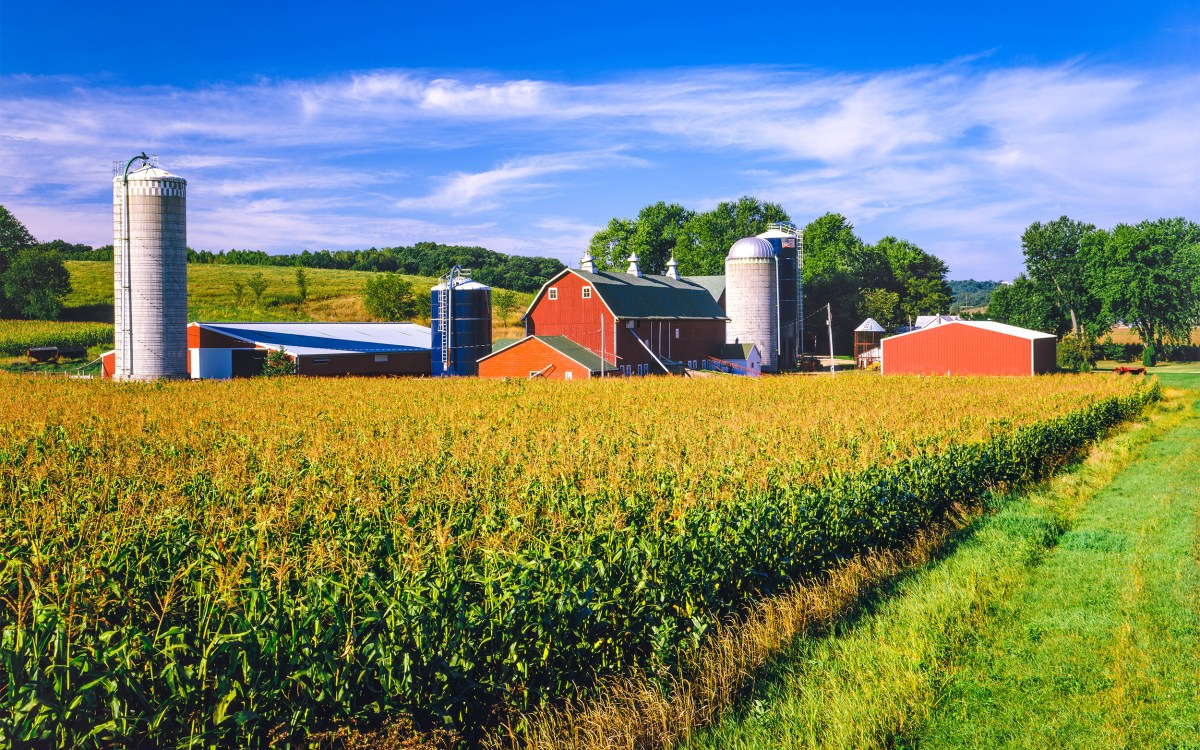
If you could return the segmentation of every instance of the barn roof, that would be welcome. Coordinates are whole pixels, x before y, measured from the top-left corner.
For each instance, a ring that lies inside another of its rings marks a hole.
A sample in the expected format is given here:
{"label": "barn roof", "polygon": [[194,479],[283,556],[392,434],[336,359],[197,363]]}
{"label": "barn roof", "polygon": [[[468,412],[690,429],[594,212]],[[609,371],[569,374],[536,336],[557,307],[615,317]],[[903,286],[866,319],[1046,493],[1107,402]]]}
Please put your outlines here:
{"label": "barn roof", "polygon": [[682,280],[704,287],[718,304],[725,292],[726,284],[726,280],[724,275],[710,275],[708,276],[693,276],[683,277]]}
{"label": "barn roof", "polygon": [[303,356],[314,355],[403,352],[431,349],[431,332],[429,328],[411,323],[206,323],[200,322],[193,325],[259,346],[284,350],[290,354]]}
{"label": "barn roof", "polygon": [[594,273],[575,269],[565,269],[544,285],[529,307],[531,311],[545,294],[545,290],[567,274],[574,274],[589,283],[614,316],[620,319],[693,319],[728,320],[727,316],[704,286],[682,279],[677,280],[666,276],[637,276],[625,273],[598,272]]}
{"label": "barn roof", "polygon": [[[590,350],[578,344],[565,336],[529,336],[523,339],[515,340],[509,340],[505,346],[501,347],[497,344],[492,353],[480,359],[480,361],[496,355],[507,349],[530,340],[536,340],[546,345],[580,365],[587,368],[593,372],[599,372],[601,368],[601,358]],[[616,367],[610,364],[608,369],[613,369]]]}
{"label": "barn roof", "polygon": [[887,341],[901,337],[927,333],[948,326],[966,326],[1030,340],[1043,339],[1056,339],[1055,335],[992,321],[970,321],[958,320],[945,322],[939,325],[911,331],[883,339]]}
{"label": "barn roof", "polygon": [[756,344],[752,343],[727,343],[721,345],[718,350],[718,357],[725,360],[749,359],[751,355],[752,351],[756,349]]}

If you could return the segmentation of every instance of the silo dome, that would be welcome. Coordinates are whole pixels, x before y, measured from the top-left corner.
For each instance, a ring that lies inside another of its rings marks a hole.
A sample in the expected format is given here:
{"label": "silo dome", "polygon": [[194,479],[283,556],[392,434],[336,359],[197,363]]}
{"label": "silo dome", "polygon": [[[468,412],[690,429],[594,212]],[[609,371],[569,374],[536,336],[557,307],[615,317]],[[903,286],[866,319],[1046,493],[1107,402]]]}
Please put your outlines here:
{"label": "silo dome", "polygon": [[742,259],[769,259],[774,257],[776,253],[770,242],[758,237],[748,237],[737,240],[732,246],[727,256],[727,260]]}

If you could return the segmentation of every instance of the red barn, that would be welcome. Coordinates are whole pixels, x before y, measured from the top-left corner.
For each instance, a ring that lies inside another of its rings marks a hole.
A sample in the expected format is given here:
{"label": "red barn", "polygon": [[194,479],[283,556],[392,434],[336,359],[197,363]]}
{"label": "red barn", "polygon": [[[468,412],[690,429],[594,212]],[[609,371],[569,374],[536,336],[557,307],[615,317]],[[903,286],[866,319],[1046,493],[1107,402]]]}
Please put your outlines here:
{"label": "red barn", "polygon": [[725,342],[726,315],[710,291],[700,284],[670,276],[642,276],[636,269],[636,258],[628,274],[565,269],[545,284],[535,297],[523,318],[527,335],[541,337],[565,336],[585,349],[602,356],[607,364],[627,375],[670,372],[684,366],[695,368],[707,357],[712,356]]}
{"label": "red barn", "polygon": [[1053,372],[1056,366],[1056,339],[1054,335],[989,321],[955,321],[940,324],[883,339],[881,371],[885,374],[1029,375]]}

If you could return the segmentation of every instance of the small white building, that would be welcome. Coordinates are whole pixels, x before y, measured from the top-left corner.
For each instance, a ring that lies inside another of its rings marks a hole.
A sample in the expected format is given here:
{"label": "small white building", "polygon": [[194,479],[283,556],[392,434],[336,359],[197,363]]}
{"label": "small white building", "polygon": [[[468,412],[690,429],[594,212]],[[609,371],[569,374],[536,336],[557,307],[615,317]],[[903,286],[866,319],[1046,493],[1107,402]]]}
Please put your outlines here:
{"label": "small white building", "polygon": [[716,367],[722,371],[737,375],[756,377],[762,374],[762,358],[756,343],[728,343],[721,346],[718,351]]}

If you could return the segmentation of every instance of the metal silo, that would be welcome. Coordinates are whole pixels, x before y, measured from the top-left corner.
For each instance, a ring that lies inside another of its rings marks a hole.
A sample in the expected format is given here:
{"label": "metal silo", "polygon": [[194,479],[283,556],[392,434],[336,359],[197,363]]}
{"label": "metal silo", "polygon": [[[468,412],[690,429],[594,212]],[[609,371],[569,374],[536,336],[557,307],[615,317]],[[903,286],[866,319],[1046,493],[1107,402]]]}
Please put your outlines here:
{"label": "metal silo", "polygon": [[159,168],[144,153],[117,167],[113,182],[114,208],[115,378],[123,380],[146,380],[187,377],[186,180]]}
{"label": "metal silo", "polygon": [[778,371],[795,371],[802,338],[802,292],[800,271],[801,241],[797,228],[792,223],[774,223],[769,225],[768,230],[756,236],[766,240],[772,245],[778,259],[779,304],[778,308],[780,343]]}
{"label": "metal silo", "polygon": [[473,376],[478,374],[477,360],[491,353],[492,334],[491,288],[470,279],[469,274],[456,267],[431,290],[432,374],[436,376]]}
{"label": "metal silo", "polygon": [[725,265],[726,285],[726,313],[730,320],[726,329],[726,343],[754,343],[758,346],[764,371],[777,371],[780,347],[778,306],[779,293],[778,259],[770,241],[756,237],[746,237],[733,244],[727,256]]}

